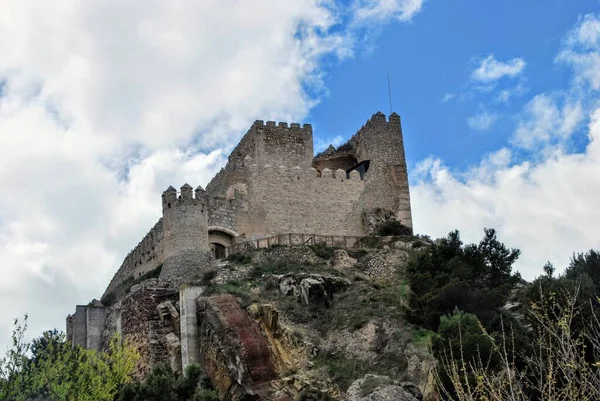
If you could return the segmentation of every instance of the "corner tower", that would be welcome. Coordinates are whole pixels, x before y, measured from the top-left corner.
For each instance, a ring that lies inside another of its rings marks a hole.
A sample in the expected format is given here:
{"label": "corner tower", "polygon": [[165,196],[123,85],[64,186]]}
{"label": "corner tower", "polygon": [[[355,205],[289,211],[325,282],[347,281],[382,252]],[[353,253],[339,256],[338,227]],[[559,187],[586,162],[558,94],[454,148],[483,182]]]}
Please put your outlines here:
{"label": "corner tower", "polygon": [[350,141],[354,148],[356,159],[362,163],[364,169],[365,189],[361,198],[363,210],[367,211],[380,208],[393,212],[396,219],[406,226],[412,229],[412,220],[408,177],[402,129],[400,116],[395,112],[390,115],[388,121],[383,113],[377,111],[353,137]]}
{"label": "corner tower", "polygon": [[180,196],[171,185],[162,195],[164,253],[165,259],[160,276],[161,280],[172,280],[177,285],[193,278],[209,267],[211,260],[210,250],[208,240],[208,201],[205,191],[199,186],[195,192],[190,185],[186,184],[181,187]]}

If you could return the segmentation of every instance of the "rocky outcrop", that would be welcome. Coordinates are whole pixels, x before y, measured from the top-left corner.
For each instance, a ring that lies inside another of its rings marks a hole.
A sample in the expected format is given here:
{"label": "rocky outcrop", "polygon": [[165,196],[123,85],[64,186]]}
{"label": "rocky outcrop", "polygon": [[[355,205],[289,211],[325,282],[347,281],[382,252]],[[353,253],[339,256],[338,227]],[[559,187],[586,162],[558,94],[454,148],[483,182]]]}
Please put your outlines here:
{"label": "rocky outcrop", "polygon": [[293,296],[300,302],[306,305],[321,305],[328,306],[332,299],[334,293],[345,290],[352,284],[348,279],[334,276],[304,273],[298,273],[296,274],[272,275],[267,278],[267,285],[272,288],[276,288],[284,295],[289,296]]}
{"label": "rocky outcrop", "polygon": [[358,260],[354,258],[349,255],[347,250],[343,249],[334,250],[334,254],[331,262],[333,268],[340,271],[344,271],[352,269],[357,266]]}
{"label": "rocky outcrop", "polygon": [[198,301],[200,348],[205,373],[209,376],[221,395],[228,394],[232,401],[252,399],[268,399],[269,382],[277,377],[269,348],[257,324],[240,306],[236,298],[231,295],[217,295],[210,297],[201,297]]}
{"label": "rocky outcrop", "polygon": [[386,376],[380,376],[368,374],[362,379],[355,381],[349,388],[347,392],[347,401],[421,401],[423,397],[418,387],[409,382],[401,383],[396,382]]}
{"label": "rocky outcrop", "polygon": [[[175,331],[177,323],[172,321],[170,312],[160,317],[158,305],[165,305],[167,301],[176,302],[179,293],[168,283],[153,279],[134,286],[120,304],[120,324],[122,328],[123,337],[139,351],[140,358],[135,370],[136,377],[142,378],[146,376],[152,367],[160,363],[168,363],[174,371],[181,372],[181,357],[178,336]],[[172,312],[178,316],[178,310]]]}
{"label": "rocky outcrop", "polygon": [[396,220],[395,213],[392,211],[381,208],[373,208],[371,209],[367,209],[362,212],[362,218],[364,230],[366,235],[376,235],[376,231],[379,226],[384,223],[391,220]]}
{"label": "rocky outcrop", "polygon": [[303,394],[327,395],[330,400],[342,400],[339,390],[336,386],[322,376],[318,377],[305,369],[311,366],[308,357],[312,348],[310,344],[303,343],[301,338],[285,327],[280,325],[277,312],[271,305],[252,304],[247,311],[241,308],[236,298],[231,295],[216,295],[209,297],[201,297],[198,301],[199,332],[202,363],[204,370],[218,390],[222,398],[233,401],[249,400],[280,401],[290,401],[298,399]]}

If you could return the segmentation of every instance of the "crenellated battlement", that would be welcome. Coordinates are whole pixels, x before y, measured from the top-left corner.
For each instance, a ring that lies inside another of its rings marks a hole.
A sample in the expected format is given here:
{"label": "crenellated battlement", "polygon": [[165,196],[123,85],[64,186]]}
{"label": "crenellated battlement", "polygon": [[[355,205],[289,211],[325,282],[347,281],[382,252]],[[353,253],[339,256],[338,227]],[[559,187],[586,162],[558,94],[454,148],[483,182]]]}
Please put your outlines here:
{"label": "crenellated battlement", "polygon": [[381,112],[377,112],[370,117],[367,121],[352,137],[349,141],[356,143],[360,141],[365,134],[372,132],[375,130],[379,130],[384,127],[391,128],[395,130],[397,129],[400,134],[402,133],[401,126],[401,118],[397,113],[393,112],[390,114],[389,119],[386,120],[386,115]]}
{"label": "crenellated battlement", "polygon": [[312,125],[307,123],[302,125],[299,123],[277,122],[273,121],[267,121],[266,123],[262,120],[256,120],[253,124],[253,128],[269,127],[283,129],[290,131],[297,130],[303,130],[312,132]]}
{"label": "crenellated battlement", "polygon": [[175,188],[171,186],[163,192],[162,197],[163,212],[167,211],[168,209],[182,205],[197,205],[202,206],[202,211],[208,203],[208,196],[205,190],[199,185],[195,190],[187,183],[181,187],[179,193]]}
{"label": "crenellated battlement", "polygon": [[244,165],[252,179],[269,179],[275,176],[292,179],[292,181],[301,183],[307,180],[332,180],[343,182],[358,182],[362,181],[359,171],[354,170],[349,173],[342,169],[332,170],[325,168],[321,172],[312,167],[304,168],[299,166],[289,167],[283,165],[279,166],[274,166],[267,164],[261,166],[254,164],[251,158],[247,156],[244,161]]}

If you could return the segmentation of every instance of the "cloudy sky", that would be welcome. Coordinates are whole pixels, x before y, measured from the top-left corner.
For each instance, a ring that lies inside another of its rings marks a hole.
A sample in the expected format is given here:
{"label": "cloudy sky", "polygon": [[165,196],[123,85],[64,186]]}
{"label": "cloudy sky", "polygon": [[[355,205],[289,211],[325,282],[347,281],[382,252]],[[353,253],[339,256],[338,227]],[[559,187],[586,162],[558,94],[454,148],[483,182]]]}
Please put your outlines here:
{"label": "cloudy sky", "polygon": [[597,0],[551,0],[487,2],[467,0],[449,2],[414,0],[189,0],[173,1],[59,0],[0,0],[0,225],[0,347],[5,348],[14,318],[29,312],[32,335],[51,327],[64,328],[64,318],[76,305],[100,296],[124,257],[160,216],[160,193],[169,185],[205,185],[223,165],[229,152],[255,119],[313,123],[317,148],[342,143],[377,110],[389,113],[387,77],[390,73],[393,109],[403,117],[415,230],[436,237],[458,228],[466,241],[478,241],[485,227],[496,227],[502,241],[523,251],[517,267],[526,279],[534,278],[548,259],[562,270],[573,253],[600,247],[600,209],[595,206],[600,197],[600,6]]}

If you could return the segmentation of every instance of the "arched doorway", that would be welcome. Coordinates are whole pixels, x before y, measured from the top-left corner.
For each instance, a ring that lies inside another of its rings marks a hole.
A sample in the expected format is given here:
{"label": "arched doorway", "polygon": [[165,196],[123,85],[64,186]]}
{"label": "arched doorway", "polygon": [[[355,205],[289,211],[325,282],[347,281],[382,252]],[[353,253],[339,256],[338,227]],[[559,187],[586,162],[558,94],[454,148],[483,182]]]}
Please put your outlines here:
{"label": "arched doorway", "polygon": [[236,233],[231,230],[221,227],[209,227],[208,234],[208,238],[210,246],[216,260],[227,258],[227,248],[233,245],[235,242]]}

